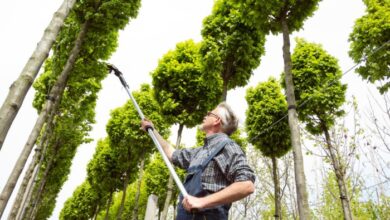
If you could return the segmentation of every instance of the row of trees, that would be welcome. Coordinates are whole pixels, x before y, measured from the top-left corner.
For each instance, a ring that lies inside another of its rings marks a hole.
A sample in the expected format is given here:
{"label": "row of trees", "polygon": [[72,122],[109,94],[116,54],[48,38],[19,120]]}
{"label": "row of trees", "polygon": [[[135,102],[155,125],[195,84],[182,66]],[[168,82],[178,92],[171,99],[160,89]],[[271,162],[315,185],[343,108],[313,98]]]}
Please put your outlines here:
{"label": "row of trees", "polygon": [[[181,147],[181,137],[184,127],[190,128],[201,122],[203,115],[220,101],[227,100],[227,90],[246,85],[264,53],[265,37],[270,33],[275,34],[282,33],[284,66],[282,81],[272,78],[247,91],[246,99],[248,103],[246,125],[247,141],[272,160],[272,166],[264,159],[265,164],[272,168],[273,192],[265,201],[274,200],[273,217],[282,218],[291,213],[297,219],[310,219],[314,216],[309,206],[303,162],[301,135],[298,120],[303,124],[312,140],[324,139],[320,144],[335,174],[326,174],[327,184],[337,183],[339,202],[344,219],[352,219],[356,214],[351,207],[352,198],[348,173],[352,166],[349,159],[358,149],[358,145],[348,146],[349,154],[345,155],[335,137],[341,133],[334,129],[337,119],[343,116],[346,86],[340,82],[342,75],[336,59],[330,55],[319,45],[298,38],[294,53],[290,55],[290,33],[302,29],[304,20],[313,15],[319,0],[295,1],[255,1],[217,0],[211,15],[205,18],[202,33],[203,40],[199,44],[189,40],[177,44],[176,49],[165,54],[152,74],[153,86],[145,85],[134,95],[145,113],[155,123],[161,134],[168,135],[168,128],[173,124],[179,124],[176,146]],[[37,142],[37,152],[27,172],[11,213],[10,218],[30,218],[47,219],[55,206],[53,202],[67,177],[72,159],[79,145],[89,141],[88,134],[94,121],[94,108],[101,81],[107,74],[106,66],[100,60],[107,60],[117,46],[118,30],[124,28],[129,19],[137,15],[140,1],[83,1],[69,4],[72,8],[60,7],[63,17],[56,15],[53,20],[61,17],[64,24],[61,30],[62,22],[54,22],[59,33],[50,32],[53,45],[41,50],[42,62],[26,65],[37,69],[25,84],[11,88],[26,91],[46,58],[51,46],[54,54],[45,62],[45,71],[34,85],[37,91],[33,104],[41,114],[21,156],[0,197],[0,217],[29,155]],[[162,168],[160,159],[154,152],[151,140],[138,128],[139,118],[131,103],[127,103],[113,112],[107,126],[108,137],[98,143],[95,155],[88,165],[88,177],[66,203],[61,213],[61,219],[86,219],[95,218],[114,219],[140,219],[144,214],[147,194],[157,194],[160,199],[161,218],[166,219],[169,208],[177,194],[167,171]],[[359,63],[365,55],[365,63],[357,71],[371,81],[387,79],[389,71],[387,53],[389,28],[382,16],[387,16],[389,6],[386,2],[370,0],[366,2],[367,14],[356,22],[354,31],[351,35],[351,56]],[[15,115],[24,97],[22,94],[9,97],[20,101],[5,101],[0,112],[2,142]],[[283,173],[285,186],[281,187],[278,160],[293,148],[294,175]],[[292,175],[295,180],[295,186],[289,185],[291,203],[287,205],[283,201],[284,190]],[[262,207],[249,198],[244,201],[244,209],[250,206],[259,211]],[[239,133],[234,135],[245,147],[245,140]],[[388,87],[388,81],[379,89],[384,94]],[[26,78],[22,72],[19,82]],[[2,113],[11,110],[12,114]],[[244,218],[250,214],[245,211]]]}
{"label": "row of trees", "polygon": [[[33,218],[44,219],[50,216],[55,204],[53,201],[67,178],[72,160],[78,146],[83,143],[90,141],[88,134],[94,121],[94,109],[97,97],[97,93],[101,87],[101,82],[107,74],[105,64],[100,60],[107,60],[117,47],[118,31],[124,28],[131,18],[136,17],[140,1],[83,1],[79,2],[65,1],[54,17],[48,29],[55,27],[57,31],[62,27],[58,33],[46,32],[38,47],[48,44],[47,35],[51,36],[50,41],[53,53],[51,57],[45,61],[45,71],[34,84],[37,91],[34,101],[34,107],[38,109],[39,116],[26,144],[0,196],[0,217],[3,212],[17,181],[34,146],[37,142],[37,152],[27,172],[12,209],[10,218]],[[48,50],[37,49],[41,62],[28,63],[20,79],[16,81],[15,85],[26,78],[26,74],[31,74],[30,69],[36,70],[35,75],[48,54]],[[15,101],[6,101],[3,106],[5,110],[13,109],[16,115]],[[29,84],[23,83],[23,86],[16,87],[17,91],[28,90]],[[2,125],[6,125],[11,118],[2,116]],[[14,98],[13,90],[8,97]],[[16,99],[21,102],[22,95]],[[34,54],[32,60],[38,55]],[[32,76],[27,79],[33,80]],[[68,6],[72,7],[71,11]]]}

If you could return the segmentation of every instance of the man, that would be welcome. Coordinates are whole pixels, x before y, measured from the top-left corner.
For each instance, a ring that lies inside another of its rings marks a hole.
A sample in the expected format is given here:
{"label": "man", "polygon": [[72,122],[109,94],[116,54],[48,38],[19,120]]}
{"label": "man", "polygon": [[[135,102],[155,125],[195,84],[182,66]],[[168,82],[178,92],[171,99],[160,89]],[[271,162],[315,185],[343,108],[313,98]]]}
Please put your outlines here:
{"label": "man", "polygon": [[[228,219],[228,212],[232,202],[239,200],[249,195],[254,192],[254,186],[255,176],[252,169],[248,165],[244,154],[240,147],[228,137],[237,129],[238,123],[238,119],[229,106],[224,101],[205,116],[200,128],[206,135],[204,146],[200,148],[176,150],[153,129],[153,131],[167,156],[174,165],[187,170],[187,176],[184,184],[186,189],[190,195],[180,199],[183,201],[179,204],[177,218],[178,220],[195,219]],[[144,120],[141,123],[142,130],[145,130],[153,125],[150,121]],[[196,183],[196,173],[200,174],[199,177],[199,183]],[[196,191],[196,195],[189,193]]]}

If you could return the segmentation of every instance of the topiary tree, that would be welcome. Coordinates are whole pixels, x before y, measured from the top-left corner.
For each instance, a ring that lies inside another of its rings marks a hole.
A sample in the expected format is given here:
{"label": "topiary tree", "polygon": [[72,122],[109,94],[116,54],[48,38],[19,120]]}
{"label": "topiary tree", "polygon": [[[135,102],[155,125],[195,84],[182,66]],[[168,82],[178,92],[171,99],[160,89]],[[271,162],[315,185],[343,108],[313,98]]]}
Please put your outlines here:
{"label": "topiary tree", "polygon": [[[284,155],[291,149],[290,132],[288,128],[288,121],[284,118],[287,107],[285,96],[282,94],[280,85],[274,78],[270,78],[267,82],[260,83],[255,87],[251,87],[247,89],[246,97],[245,97],[248,104],[248,108],[246,112],[246,128],[248,135],[249,142],[253,144],[257,149],[261,151],[264,156],[271,158],[272,162],[274,189],[275,212],[274,216],[276,220],[282,218],[281,203],[281,196],[279,179],[277,158],[278,158]],[[278,120],[283,119],[282,122]]]}
{"label": "topiary tree", "polygon": [[306,183],[304,171],[303,160],[298,122],[296,108],[296,104],[294,92],[294,86],[292,76],[292,71],[289,34],[302,28],[304,22],[308,17],[312,16],[317,7],[319,0],[304,0],[300,1],[292,0],[279,0],[270,2],[265,0],[247,0],[242,3],[243,13],[247,19],[247,22],[253,25],[262,27],[274,34],[282,33],[283,37],[283,54],[286,89],[286,94],[288,106],[288,116],[291,135],[291,141],[294,153],[294,167],[296,182],[298,207],[300,220],[310,219],[310,212],[306,187]]}
{"label": "topiary tree", "polygon": [[60,220],[85,220],[92,219],[96,213],[95,212],[97,208],[98,193],[92,188],[88,181],[84,181],[80,186],[79,185],[73,193],[72,197],[66,200],[63,208],[60,213]]}
{"label": "topiary tree", "polygon": [[[191,39],[177,44],[175,50],[167,52],[160,61],[156,70],[152,73],[153,81],[153,85],[156,91],[155,94],[156,98],[162,107],[162,113],[169,124],[177,123],[179,126],[176,147],[180,146],[181,137],[184,126],[191,128],[200,123],[207,111],[214,107],[217,103],[221,93],[221,82],[219,76],[214,72],[208,72],[203,69],[200,61],[199,44],[194,43]],[[165,220],[172,195],[172,190],[168,190],[165,206],[161,218]],[[168,189],[173,189],[173,179],[169,178]]]}
{"label": "topiary tree", "polygon": [[218,72],[223,80],[223,86],[222,101],[226,101],[227,95],[227,90],[245,86],[252,75],[252,70],[256,68],[260,63],[260,58],[265,52],[264,47],[266,31],[257,26],[252,26],[246,23],[241,12],[239,7],[230,0],[220,0],[215,1],[212,13],[204,19],[203,24],[202,35],[203,39],[201,49],[202,59],[207,72]]}
{"label": "topiary tree", "polygon": [[352,214],[350,206],[348,193],[345,181],[347,168],[343,162],[342,157],[337,152],[337,145],[333,143],[329,131],[334,124],[337,117],[341,116],[344,112],[341,108],[345,100],[346,85],[341,83],[342,74],[337,62],[337,59],[328,54],[320,45],[307,42],[302,39],[297,39],[297,44],[292,56],[293,72],[293,76],[297,101],[299,105],[299,119],[306,123],[306,129],[312,134],[317,135],[324,134],[327,148],[323,149],[328,152],[335,173],[339,188],[341,202],[345,219],[352,219]]}
{"label": "topiary tree", "polygon": [[[125,197],[127,184],[132,182],[139,170],[138,166],[138,161],[148,157],[156,149],[150,137],[143,131],[139,129],[140,119],[138,113],[130,100],[122,107],[116,109],[111,113],[111,117],[107,125],[107,131],[110,140],[110,144],[114,149],[118,162],[121,166],[122,173],[124,174],[124,178],[127,183],[124,184],[123,195],[123,204]],[[165,138],[169,134],[168,125],[160,113],[160,106],[154,98],[154,92],[150,86],[146,84],[142,84],[139,92],[134,92],[134,96],[143,112],[148,118],[156,123],[156,127]],[[119,211],[118,216],[122,215]]]}

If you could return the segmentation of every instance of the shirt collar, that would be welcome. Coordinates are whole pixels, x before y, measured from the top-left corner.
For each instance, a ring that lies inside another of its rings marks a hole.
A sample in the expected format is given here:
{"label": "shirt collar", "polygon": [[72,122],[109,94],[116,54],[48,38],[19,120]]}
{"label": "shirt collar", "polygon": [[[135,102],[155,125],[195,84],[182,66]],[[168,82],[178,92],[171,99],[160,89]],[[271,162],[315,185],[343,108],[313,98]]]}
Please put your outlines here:
{"label": "shirt collar", "polygon": [[210,135],[205,138],[204,139],[204,146],[206,147],[214,145],[214,144],[219,142],[224,139],[228,138],[228,135],[224,133],[216,133],[211,135]]}

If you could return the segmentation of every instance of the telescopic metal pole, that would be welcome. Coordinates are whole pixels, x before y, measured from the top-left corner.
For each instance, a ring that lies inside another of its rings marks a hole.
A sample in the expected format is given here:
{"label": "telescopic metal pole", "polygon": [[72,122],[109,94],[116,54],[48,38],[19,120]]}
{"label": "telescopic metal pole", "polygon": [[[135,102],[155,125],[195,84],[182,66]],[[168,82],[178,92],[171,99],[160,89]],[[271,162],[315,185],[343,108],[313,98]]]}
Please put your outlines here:
{"label": "telescopic metal pole", "polygon": [[[153,127],[148,127],[147,131],[161,155],[164,161],[170,172],[170,173],[183,196],[186,197],[188,194],[177,174],[174,169],[168,158],[163,150],[154,133],[153,132]],[[126,82],[121,71],[120,71],[114,66],[110,64],[108,64],[109,72],[113,71],[115,75],[119,78],[121,82],[129,96],[141,119],[142,120],[146,119],[145,118],[145,117],[136,101],[130,91],[130,87],[129,86]]]}

